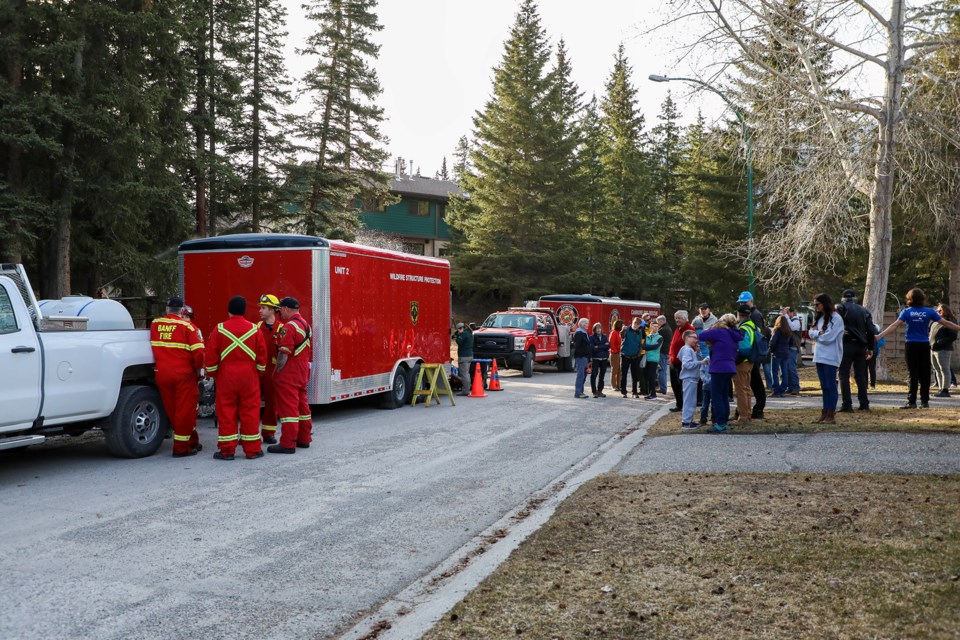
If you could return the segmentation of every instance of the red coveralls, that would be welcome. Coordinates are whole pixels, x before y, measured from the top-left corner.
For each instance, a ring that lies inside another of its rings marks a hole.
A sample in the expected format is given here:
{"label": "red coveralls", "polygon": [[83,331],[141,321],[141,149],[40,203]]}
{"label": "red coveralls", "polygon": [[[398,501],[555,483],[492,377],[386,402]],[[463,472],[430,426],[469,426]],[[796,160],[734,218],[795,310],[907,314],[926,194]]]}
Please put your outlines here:
{"label": "red coveralls", "polygon": [[219,430],[218,447],[223,455],[234,455],[238,438],[237,426],[239,421],[239,437],[244,452],[248,458],[261,451],[261,441],[259,432],[260,386],[259,378],[266,369],[266,349],[261,332],[251,322],[240,316],[232,316],[227,321],[220,323],[210,336],[206,351],[206,372],[217,380],[216,409]]}
{"label": "red coveralls", "polygon": [[261,393],[264,404],[261,431],[263,437],[273,437],[277,429],[277,413],[273,375],[277,360],[277,348],[276,337],[283,324],[278,318],[272,326],[268,326],[262,320],[257,326],[261,331],[267,351],[267,360],[265,373],[261,379]]}
{"label": "red coveralls", "polygon": [[155,377],[164,407],[174,431],[173,454],[188,453],[200,444],[196,426],[199,391],[198,386],[198,372],[203,365],[204,345],[198,330],[189,322],[173,314],[154,319],[151,324],[151,344],[155,362]]}
{"label": "red coveralls", "polygon": [[312,440],[312,418],[307,398],[307,385],[309,377],[312,354],[309,326],[299,313],[290,318],[277,332],[277,342],[278,352],[287,354],[289,359],[284,367],[274,375],[277,411],[281,428],[280,447],[293,448],[297,444],[310,444]]}

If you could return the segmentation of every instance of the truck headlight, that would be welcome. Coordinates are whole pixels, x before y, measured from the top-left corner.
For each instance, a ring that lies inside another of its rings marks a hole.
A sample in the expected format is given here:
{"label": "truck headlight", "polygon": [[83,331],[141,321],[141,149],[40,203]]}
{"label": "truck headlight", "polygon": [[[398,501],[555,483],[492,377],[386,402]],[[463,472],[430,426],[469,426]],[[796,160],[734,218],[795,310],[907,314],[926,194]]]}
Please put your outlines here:
{"label": "truck headlight", "polygon": [[524,350],[526,339],[523,337],[514,337],[514,350]]}

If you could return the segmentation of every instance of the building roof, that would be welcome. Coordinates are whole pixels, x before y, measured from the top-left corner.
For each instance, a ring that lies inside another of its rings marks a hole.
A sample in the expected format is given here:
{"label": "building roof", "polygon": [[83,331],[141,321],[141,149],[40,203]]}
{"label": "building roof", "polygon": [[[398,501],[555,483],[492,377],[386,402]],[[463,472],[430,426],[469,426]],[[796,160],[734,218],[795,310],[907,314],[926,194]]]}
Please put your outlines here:
{"label": "building roof", "polygon": [[459,196],[462,192],[456,182],[419,176],[402,176],[391,178],[389,185],[389,190],[394,193],[435,198],[447,200],[451,194]]}

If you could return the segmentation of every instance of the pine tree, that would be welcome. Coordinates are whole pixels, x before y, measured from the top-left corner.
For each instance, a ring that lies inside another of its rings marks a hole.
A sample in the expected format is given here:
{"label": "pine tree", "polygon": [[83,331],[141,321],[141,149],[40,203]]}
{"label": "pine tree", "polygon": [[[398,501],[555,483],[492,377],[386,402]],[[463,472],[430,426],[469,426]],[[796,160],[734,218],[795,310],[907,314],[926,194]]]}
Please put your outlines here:
{"label": "pine tree", "polygon": [[463,176],[469,169],[470,144],[467,136],[462,136],[458,141],[457,146],[454,152],[453,177],[455,181],[461,181]]}
{"label": "pine tree", "polygon": [[307,93],[311,96],[312,108],[299,125],[304,137],[313,144],[314,159],[309,168],[292,177],[306,187],[299,203],[303,205],[296,225],[310,234],[323,233],[329,237],[353,238],[359,225],[355,200],[364,197],[382,198],[387,196],[388,182],[382,168],[387,156],[384,146],[387,141],[380,128],[384,117],[383,109],[374,102],[381,92],[379,81],[370,61],[378,57],[379,49],[371,37],[382,29],[375,12],[377,0],[318,0],[308,5],[308,18],[317,23],[317,32],[308,38],[306,47],[299,53],[317,57],[317,65],[303,77]]}
{"label": "pine tree", "polygon": [[556,192],[556,163],[545,159],[553,157],[551,130],[556,123],[549,98],[555,85],[547,70],[550,57],[549,45],[534,0],[523,0],[510,31],[500,64],[494,69],[493,95],[474,119],[474,146],[469,156],[473,169],[458,175],[465,197],[452,200],[448,220],[463,236],[452,243],[456,266],[456,285],[465,290],[492,292],[518,305],[526,297],[540,293],[549,274],[561,243],[555,232],[551,199]]}
{"label": "pine tree", "polygon": [[644,135],[644,118],[637,108],[637,92],[631,81],[632,71],[621,43],[615,56],[614,67],[605,85],[606,92],[601,104],[601,123],[604,133],[604,144],[601,156],[604,172],[604,219],[617,230],[617,250],[612,267],[613,292],[623,296],[640,296],[663,288],[650,276],[656,267],[655,254],[655,239],[658,232],[651,209],[652,194],[648,161],[643,149]]}
{"label": "pine tree", "polygon": [[575,209],[579,214],[579,237],[584,250],[584,259],[587,266],[579,275],[589,291],[599,294],[610,293],[619,290],[611,273],[618,249],[619,229],[605,216],[605,183],[603,157],[606,142],[595,95],[584,107],[580,124],[582,143],[577,153],[577,198]]}
{"label": "pine tree", "polygon": [[442,162],[440,170],[436,173],[435,178],[440,180],[450,181],[450,176],[447,165],[447,159],[444,155]]}

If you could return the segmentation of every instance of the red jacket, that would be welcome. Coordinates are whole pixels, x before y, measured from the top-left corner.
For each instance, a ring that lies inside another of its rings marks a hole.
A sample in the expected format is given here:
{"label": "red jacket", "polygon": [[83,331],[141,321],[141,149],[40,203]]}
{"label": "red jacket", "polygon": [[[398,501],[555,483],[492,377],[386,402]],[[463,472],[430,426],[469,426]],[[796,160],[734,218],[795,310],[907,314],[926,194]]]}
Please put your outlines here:
{"label": "red jacket", "polygon": [[262,334],[258,327],[241,316],[232,316],[214,329],[208,339],[205,362],[207,373],[214,378],[223,367],[250,365],[262,376],[266,367],[267,353]]}
{"label": "red jacket", "polygon": [[312,359],[311,332],[309,325],[300,314],[295,314],[279,329],[276,335],[278,353],[284,353],[288,355],[289,359],[285,367],[275,374],[275,379],[292,380],[304,383],[308,380],[310,372],[310,363]]}
{"label": "red jacket", "polygon": [[679,327],[674,331],[669,348],[669,356],[671,364],[679,365],[680,363],[678,356],[680,350],[684,345],[683,336],[684,332],[690,330],[695,332],[695,328],[688,321],[683,327]]}
{"label": "red jacket", "polygon": [[196,375],[197,371],[203,366],[204,345],[197,328],[177,315],[170,314],[162,318],[154,319],[151,324],[151,345],[156,363],[155,370],[165,373]]}
{"label": "red jacket", "polygon": [[610,354],[620,354],[622,347],[622,334],[618,331],[612,331],[609,337],[610,347]]}
{"label": "red jacket", "polygon": [[281,320],[277,318],[272,326],[267,326],[265,322],[261,321],[256,325],[259,329],[263,337],[266,348],[267,356],[266,371],[267,375],[272,375],[277,362],[277,336],[283,324]]}

